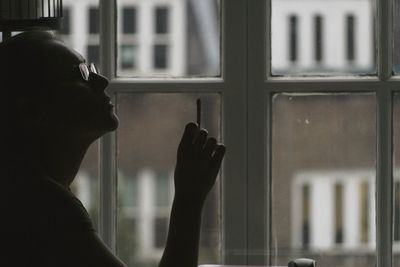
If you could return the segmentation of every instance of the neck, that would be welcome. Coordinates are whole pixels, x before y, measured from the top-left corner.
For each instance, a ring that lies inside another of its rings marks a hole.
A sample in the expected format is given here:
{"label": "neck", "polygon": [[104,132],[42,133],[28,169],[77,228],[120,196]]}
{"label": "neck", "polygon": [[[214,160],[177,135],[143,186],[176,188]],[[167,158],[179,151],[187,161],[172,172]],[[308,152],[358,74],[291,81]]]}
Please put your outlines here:
{"label": "neck", "polygon": [[41,174],[55,181],[68,189],[78,172],[86,152],[93,141],[98,138],[78,138],[80,139],[66,138],[64,137],[57,139],[52,138],[40,143],[39,142],[31,147],[26,152],[25,161]]}
{"label": "neck", "polygon": [[43,167],[45,172],[49,177],[67,188],[70,186],[78,172],[86,152],[88,148],[92,142],[85,141],[78,144],[74,142],[64,142],[47,148],[47,157],[43,157]]}

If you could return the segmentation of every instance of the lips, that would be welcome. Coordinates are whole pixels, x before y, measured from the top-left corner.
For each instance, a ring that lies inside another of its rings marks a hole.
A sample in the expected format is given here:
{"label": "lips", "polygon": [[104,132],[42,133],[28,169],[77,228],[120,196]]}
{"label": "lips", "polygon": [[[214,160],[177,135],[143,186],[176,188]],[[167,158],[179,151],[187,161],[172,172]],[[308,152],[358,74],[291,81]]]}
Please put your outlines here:
{"label": "lips", "polygon": [[102,102],[108,105],[109,106],[114,107],[113,103],[111,102],[111,98],[107,97],[103,97],[105,98],[102,98]]}

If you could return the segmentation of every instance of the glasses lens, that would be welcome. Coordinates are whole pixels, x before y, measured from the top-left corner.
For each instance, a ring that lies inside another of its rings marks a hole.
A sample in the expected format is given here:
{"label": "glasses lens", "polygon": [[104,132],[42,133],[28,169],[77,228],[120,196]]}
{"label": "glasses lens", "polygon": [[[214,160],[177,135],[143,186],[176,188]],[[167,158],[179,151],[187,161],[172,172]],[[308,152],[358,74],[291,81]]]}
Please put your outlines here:
{"label": "glasses lens", "polygon": [[89,73],[90,73],[88,68],[85,63],[81,63],[79,66],[80,71],[83,79],[87,81],[89,80]]}
{"label": "glasses lens", "polygon": [[90,70],[92,73],[99,74],[98,68],[96,67],[94,63],[91,63],[90,66]]}

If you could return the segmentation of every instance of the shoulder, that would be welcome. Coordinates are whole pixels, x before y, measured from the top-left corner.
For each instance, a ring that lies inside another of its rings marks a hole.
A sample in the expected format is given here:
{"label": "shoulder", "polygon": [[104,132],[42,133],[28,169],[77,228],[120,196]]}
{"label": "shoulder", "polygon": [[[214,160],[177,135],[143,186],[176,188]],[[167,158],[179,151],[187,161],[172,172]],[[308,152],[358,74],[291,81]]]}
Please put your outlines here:
{"label": "shoulder", "polygon": [[56,182],[49,179],[40,179],[34,183],[33,187],[34,191],[37,196],[35,205],[37,210],[40,211],[39,215],[48,220],[51,225],[49,227],[61,230],[65,233],[76,231],[80,232],[83,231],[94,231],[89,215],[82,203],[75,195]]}

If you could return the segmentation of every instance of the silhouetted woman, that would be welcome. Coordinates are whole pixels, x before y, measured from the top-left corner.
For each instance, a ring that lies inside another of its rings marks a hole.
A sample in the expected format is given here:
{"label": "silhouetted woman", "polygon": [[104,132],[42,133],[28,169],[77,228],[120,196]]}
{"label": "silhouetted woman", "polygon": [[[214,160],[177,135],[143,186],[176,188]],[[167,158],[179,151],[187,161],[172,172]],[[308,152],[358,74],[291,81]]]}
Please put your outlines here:
{"label": "silhouetted woman", "polygon": [[[0,266],[33,266],[37,267],[58,266],[84,266],[109,267],[126,266],[119,259],[115,257],[99,238],[83,205],[70,191],[69,187],[77,173],[83,158],[90,144],[107,132],[115,130],[119,124],[109,97],[104,92],[108,84],[107,79],[99,74],[95,66],[87,63],[79,54],[67,47],[50,33],[42,32],[29,32],[20,34],[0,44],[0,80],[3,99],[1,107],[2,121],[1,141],[2,153],[2,187],[0,200],[1,216],[1,236],[2,246],[0,258]],[[196,124],[190,122],[185,129],[178,151],[175,173],[175,193],[166,248],[159,266],[190,267],[197,266],[198,246],[202,206],[207,194],[213,186],[225,152],[224,146],[216,143],[216,139],[207,137],[207,132],[198,128]]]}

